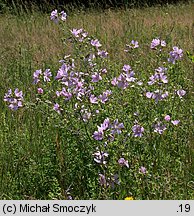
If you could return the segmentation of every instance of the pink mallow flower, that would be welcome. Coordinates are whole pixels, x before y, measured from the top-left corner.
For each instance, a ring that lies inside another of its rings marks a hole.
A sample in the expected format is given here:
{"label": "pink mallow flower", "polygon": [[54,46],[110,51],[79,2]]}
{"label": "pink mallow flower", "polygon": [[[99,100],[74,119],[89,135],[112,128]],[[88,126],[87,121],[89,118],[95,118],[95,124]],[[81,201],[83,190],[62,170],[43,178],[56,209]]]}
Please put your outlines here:
{"label": "pink mallow flower", "polygon": [[125,167],[129,168],[128,160],[123,159],[125,158],[120,158],[118,161],[119,165],[123,166],[127,166]]}
{"label": "pink mallow flower", "polygon": [[101,46],[100,42],[96,39],[95,40],[91,40],[91,45],[97,48],[100,47],[101,47]]}
{"label": "pink mallow flower", "polygon": [[140,173],[145,174],[147,173],[147,169],[145,167],[141,166],[139,170]]}
{"label": "pink mallow flower", "polygon": [[170,115],[167,115],[164,117],[165,121],[170,121],[171,118]]}
{"label": "pink mallow flower", "polygon": [[100,74],[98,73],[94,73],[92,76],[92,82],[97,82],[101,80],[102,80],[102,78]]}
{"label": "pink mallow flower", "polygon": [[42,88],[38,88],[37,90],[38,94],[43,94],[43,89]]}

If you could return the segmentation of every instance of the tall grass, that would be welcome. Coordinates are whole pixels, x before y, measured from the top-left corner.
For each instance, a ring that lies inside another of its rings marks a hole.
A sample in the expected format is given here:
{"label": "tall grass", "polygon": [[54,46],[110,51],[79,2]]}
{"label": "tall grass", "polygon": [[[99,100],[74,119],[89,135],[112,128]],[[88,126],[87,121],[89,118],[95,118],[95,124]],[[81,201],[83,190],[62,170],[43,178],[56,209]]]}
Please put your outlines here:
{"label": "tall grass", "polygon": [[[49,20],[49,16],[38,12],[31,13],[24,13],[19,16],[8,14],[0,15],[0,77],[2,81],[0,85],[0,165],[0,199],[67,199],[69,195],[76,199],[98,199],[119,198],[113,193],[112,197],[106,197],[103,190],[95,192],[98,179],[93,182],[88,182],[89,175],[95,175],[95,169],[83,162],[88,161],[87,148],[84,144],[84,138],[79,136],[79,128],[76,134],[71,134],[71,129],[56,127],[56,121],[47,115],[47,109],[25,108],[15,113],[8,110],[3,101],[3,97],[7,89],[19,87],[25,94],[25,100],[33,101],[35,88],[32,84],[32,75],[35,70],[41,68],[49,68],[53,71],[57,70],[59,60],[69,51],[61,38],[66,37],[60,29]],[[100,40],[109,53],[112,64],[112,71],[116,77],[120,69],[126,63],[135,67],[139,64],[142,69],[142,78],[146,77],[146,71],[150,71],[156,64],[154,56],[149,49],[149,45],[153,38],[160,37],[166,41],[169,47],[176,45],[180,47],[185,51],[193,52],[194,25],[193,20],[193,4],[162,7],[154,7],[143,9],[107,11],[99,13],[92,11],[88,12],[78,11],[69,15],[68,25],[77,28],[83,28]],[[130,143],[131,150],[134,151],[132,155],[138,154],[131,159],[135,169],[138,164],[139,156],[141,161],[149,161],[149,167],[153,161],[153,180],[148,179],[143,182],[129,182],[139,177],[130,174],[130,178],[126,182],[126,191],[132,191],[134,196],[138,199],[193,199],[194,184],[193,161],[194,157],[193,116],[193,92],[192,88],[193,66],[185,57],[180,69],[174,72],[174,77],[188,92],[186,100],[177,110],[177,117],[180,110],[183,127],[172,136],[167,139],[157,141],[157,151],[148,148],[146,153],[139,147],[135,147]],[[123,52],[125,45],[133,39],[137,40],[144,48],[139,54],[137,65],[133,65],[134,58]],[[140,101],[138,109],[145,113],[149,112],[149,108]],[[126,97],[124,102],[130,104],[137,104],[133,97],[129,99]],[[148,159],[140,157],[143,151]],[[118,94],[118,103],[120,103]]]}

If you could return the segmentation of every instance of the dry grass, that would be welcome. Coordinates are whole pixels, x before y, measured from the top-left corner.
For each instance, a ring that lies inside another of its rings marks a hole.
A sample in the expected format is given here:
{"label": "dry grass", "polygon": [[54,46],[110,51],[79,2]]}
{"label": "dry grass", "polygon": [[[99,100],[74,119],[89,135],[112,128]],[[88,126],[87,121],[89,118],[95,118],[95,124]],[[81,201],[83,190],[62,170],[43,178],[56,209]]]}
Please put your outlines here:
{"label": "dry grass", "polygon": [[[183,49],[192,50],[193,46],[193,14],[194,4],[187,5],[172,6],[161,8],[149,8],[138,10],[139,9],[133,10],[107,11],[103,13],[98,13],[94,12],[86,13],[82,12],[71,15],[68,19],[69,26],[77,28],[84,28],[91,34],[96,35],[103,43],[112,55],[119,55],[123,58],[122,50],[126,43],[127,43],[134,38],[140,41],[149,41],[155,36],[160,36],[165,39],[170,34],[173,45],[174,44],[180,45]],[[7,61],[20,58],[21,54],[21,48],[32,56],[32,61],[35,65],[50,61],[55,61],[59,59],[59,56],[63,55],[63,45],[61,40],[62,32],[60,32],[58,27],[53,24],[49,19],[49,15],[37,14],[33,14],[31,15],[24,15],[27,17],[17,17],[10,15],[2,15],[0,18],[0,54],[1,52],[0,60],[2,65],[6,65]]]}

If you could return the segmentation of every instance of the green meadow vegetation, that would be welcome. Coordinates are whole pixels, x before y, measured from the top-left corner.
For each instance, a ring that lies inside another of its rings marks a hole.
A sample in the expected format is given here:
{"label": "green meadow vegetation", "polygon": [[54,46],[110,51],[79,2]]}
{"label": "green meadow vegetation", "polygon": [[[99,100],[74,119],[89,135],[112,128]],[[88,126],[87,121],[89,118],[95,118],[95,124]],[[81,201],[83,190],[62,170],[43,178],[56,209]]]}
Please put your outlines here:
{"label": "green meadow vegetation", "polygon": [[[193,63],[194,19],[193,15],[194,3],[182,4],[135,9],[119,9],[100,11],[90,10],[86,11],[78,10],[67,12],[67,18],[64,22],[60,20],[57,24],[50,19],[50,15],[36,11],[28,13],[13,14],[9,12],[0,15],[0,144],[0,199],[124,199],[131,196],[136,200],[194,199],[194,125],[193,82],[194,78]],[[12,97],[16,88],[24,93],[15,92],[15,96],[22,101],[17,110],[13,110],[8,99]],[[149,48],[154,38],[166,43]],[[77,35],[85,32],[89,33],[80,41]],[[68,72],[65,76],[58,73],[58,69]],[[139,48],[134,47],[132,40],[138,41]],[[173,47],[178,47],[179,51],[172,54]],[[108,54],[99,54],[99,50],[106,50]],[[52,76],[48,73],[43,73],[46,69],[50,69]],[[180,54],[173,63],[174,54]],[[80,28],[84,29],[81,33],[75,32]],[[12,93],[7,91],[12,88]],[[69,30],[75,29],[73,33]],[[64,62],[59,63],[63,58]]]}

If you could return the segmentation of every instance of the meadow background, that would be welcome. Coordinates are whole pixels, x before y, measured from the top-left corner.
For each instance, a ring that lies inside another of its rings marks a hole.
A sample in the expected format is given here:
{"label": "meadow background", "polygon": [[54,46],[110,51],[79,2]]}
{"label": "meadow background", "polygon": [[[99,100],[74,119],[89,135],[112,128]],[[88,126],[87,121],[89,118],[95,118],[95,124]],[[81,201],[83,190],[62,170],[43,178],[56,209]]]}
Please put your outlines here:
{"label": "meadow background", "polygon": [[[48,108],[42,109],[38,106],[29,109],[25,108],[16,112],[10,111],[3,100],[4,95],[9,88],[19,88],[24,92],[25,100],[32,101],[35,97],[36,89],[32,83],[32,76],[34,71],[40,68],[50,68],[55,74],[59,65],[58,61],[68,54],[70,48],[64,44],[65,33],[54,23],[50,19],[50,13],[38,10],[28,11],[8,9],[4,6],[3,13],[0,14],[0,104],[0,199],[123,199],[129,195],[136,199],[194,199],[194,167],[193,162],[194,156],[193,93],[193,64],[187,56],[186,50],[193,54],[194,24],[193,12],[194,8],[193,2],[185,3],[183,2],[179,4],[137,8],[118,8],[102,10],[88,9],[84,10],[80,9],[68,10],[68,26],[75,28],[83,28],[91,35],[98,39],[109,54],[110,73],[119,74],[124,64],[128,64],[134,67],[141,67],[140,76],[142,80],[146,80],[157,64],[153,52],[149,47],[152,39],[159,37],[166,41],[169,48],[176,46],[184,50],[184,58],[171,76],[172,83],[180,85],[187,93],[182,101],[165,103],[159,112],[166,115],[173,106],[173,115],[181,120],[181,124],[164,136],[148,137],[142,140],[133,138],[123,147],[112,146],[111,151],[118,151],[125,152],[124,157],[128,159],[130,168],[124,167],[119,168],[115,163],[110,173],[118,168],[121,184],[111,189],[99,185],[98,176],[101,169],[95,162],[92,154],[95,150],[96,141],[81,135],[84,127],[90,127],[90,124],[81,123],[72,116],[71,125],[57,126],[61,120],[54,116],[49,114]],[[120,91],[115,93],[115,105],[109,106],[110,112],[116,118],[126,120],[128,115],[130,122],[133,118],[133,114],[137,109],[141,114],[140,120],[146,125],[149,114],[152,110],[150,103],[146,103],[142,97],[136,97],[139,91],[133,90],[124,95],[120,101]],[[130,43],[133,39],[138,41],[143,48],[137,52],[138,59],[125,53],[125,45]],[[126,105],[125,114],[115,110],[120,108],[119,104]],[[138,171],[142,165],[148,170],[146,176]],[[96,130],[97,126],[105,119],[102,119],[92,126],[92,131]],[[117,146],[121,146],[122,141],[118,140]],[[128,126],[133,127],[131,122]]]}

